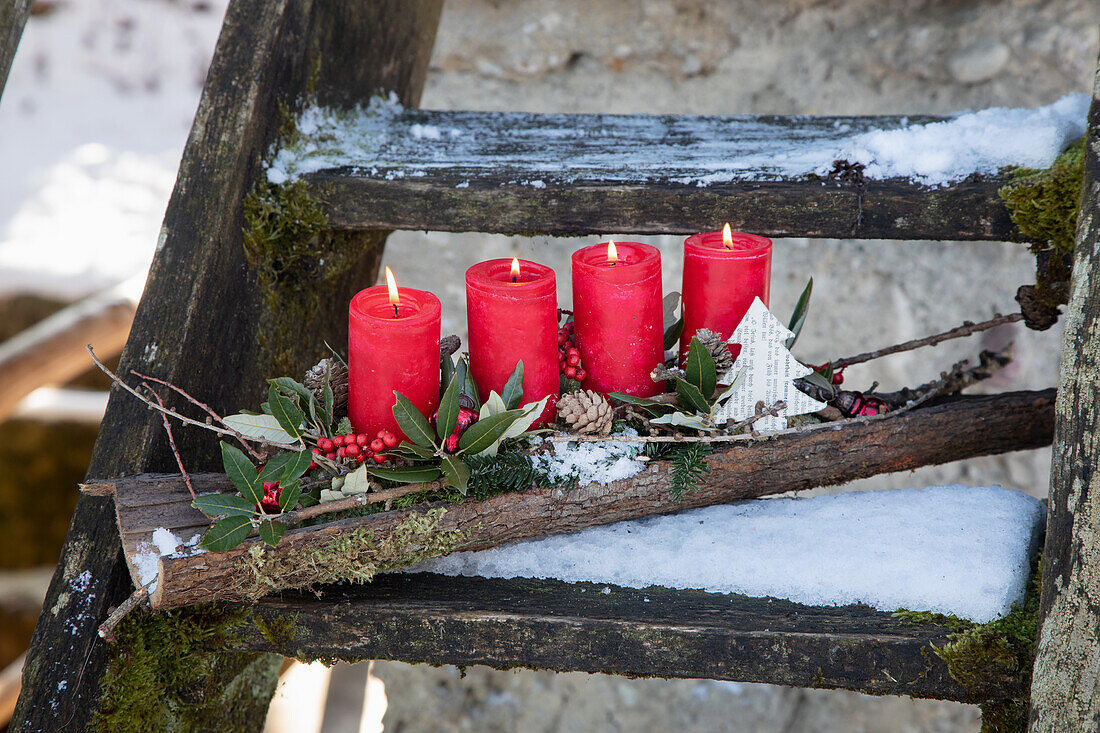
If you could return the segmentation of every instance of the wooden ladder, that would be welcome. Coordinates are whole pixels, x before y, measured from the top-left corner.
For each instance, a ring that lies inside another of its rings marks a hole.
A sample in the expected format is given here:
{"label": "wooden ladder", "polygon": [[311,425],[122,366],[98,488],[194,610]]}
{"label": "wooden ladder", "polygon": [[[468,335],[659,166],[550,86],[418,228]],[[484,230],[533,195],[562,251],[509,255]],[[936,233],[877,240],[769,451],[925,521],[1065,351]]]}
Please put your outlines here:
{"label": "wooden ladder", "polygon": [[[896,126],[900,119],[877,117],[646,118],[416,111],[441,8],[440,1],[232,0],[228,10],[121,368],[153,373],[205,398],[219,411],[258,401],[265,376],[303,371],[330,342],[346,338],[346,303],[356,290],[374,282],[387,234],[395,228],[583,235],[599,232],[690,233],[706,222],[729,220],[737,228],[778,236],[1019,241],[1020,237],[997,193],[1002,177],[977,176],[932,190],[905,180],[867,181],[864,189],[820,179],[739,180],[700,188],[675,179],[692,174],[691,150],[725,141],[731,124],[743,132],[732,154],[749,153],[763,138],[822,139],[844,124],[850,130]],[[809,607],[789,602],[689,591],[619,589],[605,596],[580,583],[420,576],[383,576],[366,586],[333,588],[318,596],[288,594],[256,604],[231,636],[194,651],[193,665],[208,665],[220,695],[189,688],[160,691],[178,697],[187,715],[163,724],[170,729],[261,729],[281,655],[306,658],[389,659],[504,668],[518,666],[645,676],[714,678],[983,703],[987,711],[1029,696],[1014,677],[976,688],[958,683],[930,648],[948,642],[949,627],[928,623],[909,624],[864,607]],[[1032,695],[1033,731],[1078,730],[1100,710],[1097,670],[1087,662],[1098,654],[1097,578],[1100,574],[1100,479],[1095,475],[1100,324],[1100,156],[1100,103],[1094,98],[1057,416],[1042,599],[1043,625]],[[604,130],[611,141],[629,133],[635,157],[678,153],[666,175],[642,182],[605,162],[612,142],[597,150],[557,148],[520,170],[500,169],[491,144],[455,160],[421,161],[407,148],[392,166],[324,171],[306,177],[309,190],[323,202],[330,226],[317,245],[326,264],[303,282],[279,282],[264,293],[243,249],[244,203],[278,134],[281,117],[303,100],[345,109],[391,91],[406,109],[394,125],[474,126],[518,146],[545,127]],[[85,730],[100,707],[100,686],[114,651],[95,634],[99,623],[133,590],[116,529],[113,497],[82,495],[32,643],[12,731]],[[116,391],[104,420],[88,476],[95,479],[175,469],[157,417]],[[196,468],[218,468],[217,442],[196,430],[177,434],[180,450]],[[565,181],[552,164],[579,160],[590,161],[576,180]]]}

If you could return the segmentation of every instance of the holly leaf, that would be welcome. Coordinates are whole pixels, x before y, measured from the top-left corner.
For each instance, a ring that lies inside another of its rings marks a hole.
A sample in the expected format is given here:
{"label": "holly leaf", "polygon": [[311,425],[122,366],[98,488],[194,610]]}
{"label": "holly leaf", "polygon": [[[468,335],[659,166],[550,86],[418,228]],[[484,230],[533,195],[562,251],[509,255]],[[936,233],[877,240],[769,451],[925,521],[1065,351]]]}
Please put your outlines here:
{"label": "holly leaf", "polygon": [[677,377],[674,381],[676,391],[684,406],[696,412],[706,414],[710,409],[710,405],[703,395],[699,388],[681,378]]}
{"label": "holly leaf", "polygon": [[286,530],[286,526],[276,521],[265,521],[260,523],[258,530],[260,538],[269,546],[276,546]]}
{"label": "holly leaf", "polygon": [[255,504],[259,504],[263,497],[262,483],[256,470],[255,466],[243,452],[223,440],[220,444],[224,469],[228,477],[241,494]]}
{"label": "holly leaf", "polygon": [[350,473],[346,475],[341,490],[346,494],[358,494],[365,493],[371,489],[369,476],[365,465],[361,465]]}
{"label": "holly leaf", "polygon": [[702,416],[680,412],[674,412],[651,420],[651,423],[667,424],[675,426],[684,427],[705,431],[714,431],[716,428],[708,423]]}
{"label": "holly leaf", "polygon": [[251,522],[249,518],[244,516],[230,516],[218,521],[205,534],[200,543],[201,547],[211,552],[224,552],[238,545],[247,538],[251,530]]}
{"label": "holly leaf", "polygon": [[[227,426],[248,438],[254,438],[276,443],[291,444],[295,442],[295,438],[284,430],[274,416],[268,413],[256,415],[243,413],[224,417],[223,421]],[[269,405],[265,401],[264,405]]]}
{"label": "holly leaf", "polygon": [[507,409],[511,410],[518,407],[523,395],[523,388],[524,368],[523,361],[520,360],[504,386],[501,393],[501,397]]}
{"label": "holly leaf", "polygon": [[717,382],[716,368],[712,355],[697,337],[693,337],[690,344],[685,365],[685,374],[687,381],[696,386],[705,398],[713,395]]}
{"label": "holly leaf", "polygon": [[300,478],[305,473],[313,459],[313,454],[307,450],[292,452],[285,452],[272,457],[266,464],[258,479],[261,484],[274,481],[287,482]]}
{"label": "holly leaf", "polygon": [[416,483],[423,483],[436,480],[441,476],[441,471],[438,467],[432,466],[430,467],[388,468],[372,467],[366,468],[366,472],[375,477],[403,484]]}
{"label": "holly leaf", "polygon": [[280,510],[284,512],[294,509],[298,502],[301,496],[301,485],[299,480],[292,480],[282,487],[279,496],[279,500]]}
{"label": "holly leaf", "polygon": [[268,403],[274,416],[283,430],[292,436],[292,442],[300,437],[302,433],[301,426],[305,418],[300,409],[287,397],[281,394],[274,381],[269,388]]}
{"label": "holly leaf", "polygon": [[447,455],[443,457],[441,464],[441,469],[449,484],[463,495],[467,494],[467,490],[470,474],[470,470],[466,463],[456,456]]}
{"label": "holly leaf", "polygon": [[197,497],[192,501],[192,506],[210,517],[227,516],[251,516],[257,513],[254,504],[244,497],[233,494],[205,494]]}
{"label": "holly leaf", "polygon": [[455,430],[460,410],[459,398],[461,385],[453,380],[448,386],[441,399],[436,417],[436,433],[440,441],[446,440]]}
{"label": "holly leaf", "polygon": [[807,317],[809,304],[813,286],[813,279],[811,277],[799,298],[794,309],[788,328],[794,335],[785,340],[785,347],[789,350],[793,347],[798,338]]}
{"label": "holly leaf", "polygon": [[392,409],[393,414],[400,428],[409,439],[416,444],[425,447],[434,447],[434,436],[428,421],[412,403],[404,395],[394,390],[395,403]]}
{"label": "holly leaf", "polygon": [[510,410],[473,423],[462,435],[459,442],[459,446],[465,453],[478,454],[490,448],[524,412],[520,410]]}

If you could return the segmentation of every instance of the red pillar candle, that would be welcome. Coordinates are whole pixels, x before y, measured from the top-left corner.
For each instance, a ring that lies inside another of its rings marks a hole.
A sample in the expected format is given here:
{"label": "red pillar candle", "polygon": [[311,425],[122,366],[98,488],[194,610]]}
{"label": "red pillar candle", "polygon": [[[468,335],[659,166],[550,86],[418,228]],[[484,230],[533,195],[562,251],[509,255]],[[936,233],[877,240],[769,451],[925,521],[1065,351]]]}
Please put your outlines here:
{"label": "red pillar candle", "polygon": [[519,361],[523,361],[524,368],[522,404],[539,401],[550,394],[551,398],[535,426],[554,420],[559,389],[558,368],[556,279],[552,268],[524,260],[495,259],[473,265],[466,271],[466,287],[470,368],[483,402],[492,390],[500,394]]}
{"label": "red pillar candle", "polygon": [[603,393],[618,391],[637,396],[651,396],[663,392],[663,384],[652,381],[649,374],[664,361],[660,252],[652,246],[632,242],[614,243],[610,242],[582,248],[572,254],[572,278],[576,343],[587,375],[582,386]]}
{"label": "red pillar candle", "polygon": [[757,296],[766,306],[769,301],[772,243],[770,239],[752,234],[730,233],[728,223],[722,232],[711,232],[692,235],[685,240],[681,297],[684,326],[680,343],[680,358],[682,363],[696,330],[707,328],[728,339]]}
{"label": "red pillar candle", "polygon": [[399,391],[427,416],[438,407],[440,384],[439,360],[441,308],[440,300],[433,293],[407,288],[397,288],[387,267],[388,286],[375,286],[362,290],[353,297],[349,309],[349,416],[355,430],[372,436],[379,430],[387,430],[399,437],[404,437],[393,416],[394,391]]}

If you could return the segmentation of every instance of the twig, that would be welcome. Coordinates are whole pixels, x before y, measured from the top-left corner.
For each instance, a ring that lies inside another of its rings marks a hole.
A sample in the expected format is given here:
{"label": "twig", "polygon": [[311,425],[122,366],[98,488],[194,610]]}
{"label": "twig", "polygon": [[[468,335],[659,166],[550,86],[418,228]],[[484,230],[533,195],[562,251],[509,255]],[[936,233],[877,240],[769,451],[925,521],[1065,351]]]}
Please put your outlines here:
{"label": "twig", "polygon": [[[170,409],[159,406],[142,395],[135,389],[123,381],[96,357],[90,345],[86,345],[86,349],[97,367],[111,378],[113,382],[132,394],[152,409],[159,411],[169,416],[174,417],[184,423],[206,429],[218,434],[236,437],[241,436],[239,432],[226,428],[222,428],[192,419]],[[260,438],[246,437],[250,441],[258,444],[285,450],[298,451],[302,449],[299,445],[284,444],[265,440]]]}
{"label": "twig", "polygon": [[1002,325],[1022,320],[1023,316],[1020,312],[1007,315],[998,315],[989,320],[978,323],[967,321],[960,326],[948,331],[926,337],[905,342],[878,350],[836,360],[830,364],[834,371],[854,364],[863,363],[880,357],[911,350],[925,346],[933,346],[943,341],[967,336]]}
{"label": "twig", "polygon": [[376,503],[386,502],[407,495],[442,487],[443,483],[439,480],[425,483],[412,484],[384,490],[354,495],[350,497],[316,505],[278,515],[265,516],[264,519],[275,520],[288,525],[295,525],[307,519],[328,514],[347,510]]}
{"label": "twig", "polygon": [[1010,363],[1012,358],[1013,344],[1011,343],[998,352],[984,351],[979,354],[979,365],[966,369],[970,361],[962,361],[955,364],[949,372],[942,373],[940,378],[914,388],[907,388],[891,393],[873,393],[873,396],[883,400],[892,408],[898,409],[911,403],[920,404],[934,397],[957,393],[978,382],[990,378]]}
{"label": "twig", "polygon": [[109,643],[113,642],[115,637],[115,630],[121,621],[132,611],[147,601],[152,587],[158,579],[155,578],[136,590],[112,612],[98,628],[98,635]]}
{"label": "twig", "polygon": [[[174,438],[167,415],[161,413],[161,417],[168,439],[172,451],[179,467],[185,483],[194,501],[198,498],[194,489],[189,475],[185,468],[176,444]],[[156,400],[163,409],[164,405],[162,398],[152,388],[147,382],[142,382],[143,385]]]}
{"label": "twig", "polygon": [[[552,435],[546,439],[552,442],[593,442],[597,441],[639,443],[669,443],[673,442],[708,443],[731,442],[749,439],[752,434],[733,434],[698,436],[673,435],[659,436],[638,436],[616,435],[605,436],[589,435]],[[770,415],[774,416],[788,405],[783,401],[779,400],[769,407],[764,407],[757,414],[745,419],[729,425],[725,428],[728,432],[750,426],[764,417]]]}
{"label": "twig", "polygon": [[243,435],[226,424],[220,415],[212,409],[209,405],[198,400],[181,388],[165,380],[145,375],[131,369],[131,373],[140,379],[147,380],[163,385],[176,392],[193,404],[204,411],[221,425],[232,432],[243,447],[258,461],[264,461],[266,456],[255,451],[249,444]]}

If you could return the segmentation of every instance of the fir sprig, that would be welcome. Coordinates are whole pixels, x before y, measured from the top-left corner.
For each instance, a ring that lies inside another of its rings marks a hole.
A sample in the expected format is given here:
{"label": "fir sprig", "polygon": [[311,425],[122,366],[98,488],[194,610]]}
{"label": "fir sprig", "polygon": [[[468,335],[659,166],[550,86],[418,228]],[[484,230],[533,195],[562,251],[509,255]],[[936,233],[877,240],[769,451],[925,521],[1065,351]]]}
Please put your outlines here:
{"label": "fir sprig", "polygon": [[673,497],[677,501],[681,500],[684,493],[689,492],[697,488],[701,477],[710,471],[706,456],[710,451],[710,447],[704,443],[695,442],[676,447],[672,453],[672,466],[670,470],[670,491]]}

